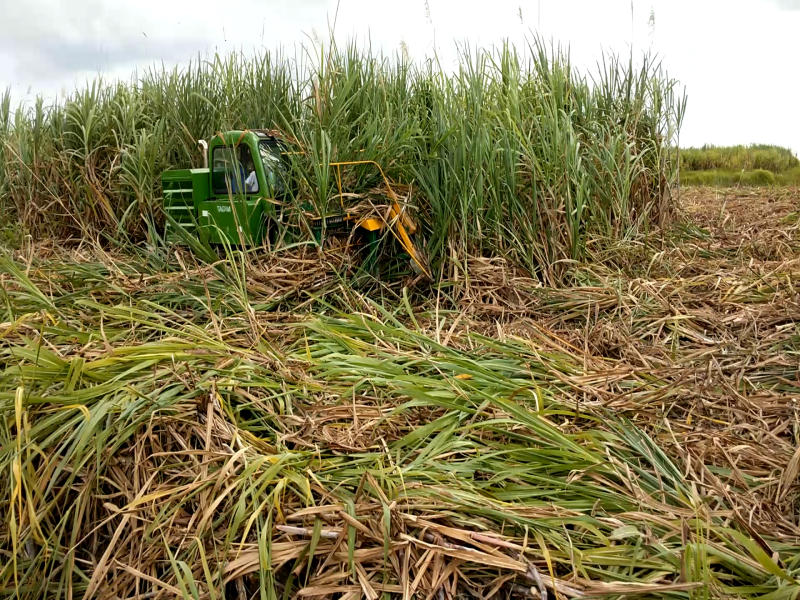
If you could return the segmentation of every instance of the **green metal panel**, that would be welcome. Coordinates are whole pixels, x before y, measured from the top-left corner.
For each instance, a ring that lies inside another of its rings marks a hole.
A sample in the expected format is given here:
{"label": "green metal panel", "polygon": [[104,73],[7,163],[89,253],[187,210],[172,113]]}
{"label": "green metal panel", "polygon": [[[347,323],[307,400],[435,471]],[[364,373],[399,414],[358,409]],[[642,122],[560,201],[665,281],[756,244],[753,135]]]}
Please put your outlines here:
{"label": "green metal panel", "polygon": [[[164,202],[164,211],[186,231],[196,235],[196,220],[194,180],[193,170],[172,170],[163,172],[161,176]],[[180,237],[175,232],[172,224],[168,219],[165,225],[165,237],[167,241],[174,242],[180,241]]]}
{"label": "green metal panel", "polygon": [[192,178],[193,198],[194,206],[196,210],[199,208],[200,203],[209,199],[211,195],[210,190],[210,169],[192,169],[191,172]]}
{"label": "green metal panel", "polygon": [[199,203],[198,222],[211,243],[220,244],[224,241],[233,245],[240,245],[243,241],[245,245],[260,245],[264,242],[266,230],[264,215],[265,201],[260,198],[233,197],[225,199],[213,199]]}

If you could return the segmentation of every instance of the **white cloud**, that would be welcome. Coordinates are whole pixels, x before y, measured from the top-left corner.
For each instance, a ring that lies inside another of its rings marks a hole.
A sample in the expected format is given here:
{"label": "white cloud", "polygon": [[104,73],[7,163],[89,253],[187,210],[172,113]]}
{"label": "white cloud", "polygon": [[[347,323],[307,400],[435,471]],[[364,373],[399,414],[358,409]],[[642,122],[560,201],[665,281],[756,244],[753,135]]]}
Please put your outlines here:
{"label": "white cloud", "polygon": [[[125,65],[132,66],[144,61],[163,60],[170,62],[181,60],[205,46],[210,36],[209,27],[198,21],[191,27],[181,29],[170,10],[153,10],[146,1],[137,5],[109,0],[82,0],[68,3],[51,0],[27,0],[23,3],[12,0],[0,0],[0,14],[4,15],[4,34],[0,38],[0,54],[11,67],[0,72],[0,80],[8,78],[15,83],[40,85],[55,81],[63,82],[83,72],[106,72]],[[163,15],[165,20],[156,19],[152,15]]]}
{"label": "white cloud", "polygon": [[800,0],[770,0],[772,1],[782,8],[790,10],[800,10]]}

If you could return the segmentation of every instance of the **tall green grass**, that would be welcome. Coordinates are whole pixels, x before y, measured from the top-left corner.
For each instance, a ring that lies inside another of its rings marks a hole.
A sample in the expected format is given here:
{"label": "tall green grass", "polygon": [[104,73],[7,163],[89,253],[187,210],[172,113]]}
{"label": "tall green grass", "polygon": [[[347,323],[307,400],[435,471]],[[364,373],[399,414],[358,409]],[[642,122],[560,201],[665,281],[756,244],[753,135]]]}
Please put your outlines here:
{"label": "tall green grass", "polygon": [[706,145],[700,148],[687,148],[681,150],[680,164],[683,171],[706,171],[717,170],[730,172],[737,171],[763,170],[778,174],[800,167],[800,161],[794,153],[788,148],[773,145],[753,144],[749,146],[740,145],[736,146],[720,147],[712,145]]}
{"label": "tall green grass", "polygon": [[735,172],[719,170],[701,171],[690,171],[681,173],[681,183],[685,185],[727,187],[744,186],[749,187],[800,186],[800,167],[796,167],[788,171],[776,174],[770,171],[762,169]]}
{"label": "tall green grass", "polygon": [[[525,48],[463,49],[453,70],[433,60],[417,63],[351,45],[301,48],[292,56],[266,51],[250,58],[239,53],[195,59],[187,68],[151,69],[125,83],[99,80],[52,105],[40,100],[12,111],[8,93],[0,105],[0,188],[5,218],[39,238],[93,238],[115,243],[147,243],[152,249],[161,248],[158,175],[165,168],[201,165],[195,141],[231,128],[278,128],[300,144],[304,152],[293,159],[299,197],[325,211],[335,186],[329,162],[357,159],[377,160],[394,181],[412,182],[434,269],[463,269],[468,254],[503,254],[534,274],[557,279],[567,263],[585,257],[587,236],[622,238],[637,235],[670,215],[671,188],[676,177],[675,143],[686,105],[685,97],[649,55],[637,62],[607,55],[591,77],[575,71],[567,51],[533,39]],[[346,185],[360,193],[379,182],[367,169],[350,172]]]}

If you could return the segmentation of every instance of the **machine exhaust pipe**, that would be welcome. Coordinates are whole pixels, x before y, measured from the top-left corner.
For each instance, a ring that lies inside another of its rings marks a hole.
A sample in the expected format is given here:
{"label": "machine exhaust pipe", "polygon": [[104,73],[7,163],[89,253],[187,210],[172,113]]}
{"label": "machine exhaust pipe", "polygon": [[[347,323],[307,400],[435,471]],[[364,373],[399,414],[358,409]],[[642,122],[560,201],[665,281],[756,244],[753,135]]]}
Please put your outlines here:
{"label": "machine exhaust pipe", "polygon": [[208,168],[208,143],[204,140],[198,140],[198,146],[202,149],[203,161],[203,168],[206,169]]}

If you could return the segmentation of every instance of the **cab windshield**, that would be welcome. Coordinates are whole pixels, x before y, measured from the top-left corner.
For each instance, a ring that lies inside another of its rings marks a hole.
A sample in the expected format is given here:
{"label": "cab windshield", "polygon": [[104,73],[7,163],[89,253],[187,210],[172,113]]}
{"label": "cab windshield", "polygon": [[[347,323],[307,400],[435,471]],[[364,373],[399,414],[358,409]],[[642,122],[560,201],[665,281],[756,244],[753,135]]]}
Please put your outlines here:
{"label": "cab windshield", "polygon": [[264,168],[264,172],[269,194],[274,198],[280,198],[285,194],[288,174],[285,166],[281,159],[280,146],[273,142],[263,140],[259,142],[259,151]]}

